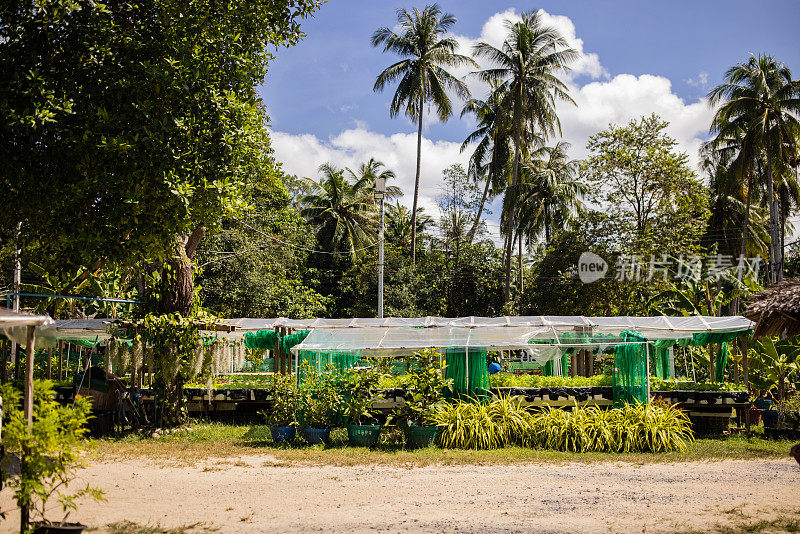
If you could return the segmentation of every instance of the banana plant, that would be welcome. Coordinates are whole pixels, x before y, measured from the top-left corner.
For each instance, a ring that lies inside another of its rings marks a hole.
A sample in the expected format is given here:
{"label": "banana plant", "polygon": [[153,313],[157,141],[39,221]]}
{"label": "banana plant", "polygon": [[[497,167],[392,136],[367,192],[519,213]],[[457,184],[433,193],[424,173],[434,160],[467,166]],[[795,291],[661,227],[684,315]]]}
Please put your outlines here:
{"label": "banana plant", "polygon": [[750,367],[759,374],[750,374],[750,382],[759,389],[767,390],[777,387],[779,399],[779,412],[783,417],[784,409],[784,395],[786,387],[786,380],[792,375],[800,372],[800,339],[778,340],[771,338],[764,338],[756,343],[751,353]]}

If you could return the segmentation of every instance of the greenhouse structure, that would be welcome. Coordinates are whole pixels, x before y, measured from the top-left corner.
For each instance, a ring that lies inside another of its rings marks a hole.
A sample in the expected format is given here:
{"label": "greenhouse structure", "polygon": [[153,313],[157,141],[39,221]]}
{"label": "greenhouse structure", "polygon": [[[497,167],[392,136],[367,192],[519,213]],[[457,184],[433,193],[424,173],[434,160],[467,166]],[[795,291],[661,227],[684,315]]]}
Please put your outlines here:
{"label": "greenhouse structure", "polygon": [[[440,352],[446,376],[453,379],[453,390],[460,394],[479,396],[488,390],[487,352],[498,352],[520,356],[541,366],[544,375],[565,375],[567,368],[591,376],[594,355],[600,352],[613,356],[614,398],[621,402],[647,402],[649,398],[649,375],[651,371],[659,378],[674,378],[674,351],[676,347],[716,346],[714,364],[716,381],[722,382],[729,342],[752,331],[754,323],[741,316],[715,317],[708,316],[666,317],[503,316],[450,318],[438,317],[404,318],[291,319],[283,318],[266,319],[248,318],[221,320],[222,331],[205,332],[205,336],[225,339],[251,349],[269,351],[273,364],[267,371],[299,373],[303,365],[310,365],[318,370],[351,368],[364,357],[401,357],[429,347]],[[88,319],[82,320],[56,321],[56,338],[85,346],[110,339],[115,320]],[[240,371],[233,367],[220,373]]]}

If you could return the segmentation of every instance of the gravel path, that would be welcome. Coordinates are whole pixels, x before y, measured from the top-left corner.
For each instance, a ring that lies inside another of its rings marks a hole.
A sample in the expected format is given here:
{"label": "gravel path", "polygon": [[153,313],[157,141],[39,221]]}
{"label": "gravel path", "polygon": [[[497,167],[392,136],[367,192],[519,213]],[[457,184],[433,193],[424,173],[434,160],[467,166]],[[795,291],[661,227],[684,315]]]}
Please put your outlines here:
{"label": "gravel path", "polygon": [[[220,532],[380,531],[473,532],[668,532],[706,529],[740,518],[770,519],[779,514],[800,517],[800,469],[794,460],[764,461],[729,461],[636,465],[620,463],[402,468],[398,467],[289,467],[276,465],[269,456],[255,455],[186,467],[163,467],[142,460],[95,464],[81,472],[81,479],[106,491],[108,504],[84,503],[75,518],[96,527],[123,520],[168,527],[202,522]],[[0,528],[0,532],[13,532],[18,520],[12,513]],[[0,494],[0,509],[10,505],[8,490]]]}

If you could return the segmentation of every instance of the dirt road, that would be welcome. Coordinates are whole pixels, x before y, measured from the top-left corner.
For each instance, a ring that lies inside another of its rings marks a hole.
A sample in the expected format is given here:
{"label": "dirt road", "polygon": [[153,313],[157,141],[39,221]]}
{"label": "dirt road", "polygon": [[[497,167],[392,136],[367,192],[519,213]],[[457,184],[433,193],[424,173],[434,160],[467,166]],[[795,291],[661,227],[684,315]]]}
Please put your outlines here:
{"label": "dirt road", "polygon": [[[84,503],[75,518],[103,531],[108,524],[125,520],[144,525],[174,527],[200,523],[217,532],[385,531],[474,532],[655,532],[714,531],[718,526],[778,518],[800,518],[800,469],[795,461],[731,461],[636,465],[620,463],[400,468],[396,467],[278,466],[270,456],[257,455],[207,462],[191,467],[164,467],[142,460],[96,464],[82,471],[80,483],[88,482],[106,491],[108,503]],[[13,532],[18,520],[12,513],[0,528],[1,532]],[[11,505],[7,489],[0,498],[2,508]]]}

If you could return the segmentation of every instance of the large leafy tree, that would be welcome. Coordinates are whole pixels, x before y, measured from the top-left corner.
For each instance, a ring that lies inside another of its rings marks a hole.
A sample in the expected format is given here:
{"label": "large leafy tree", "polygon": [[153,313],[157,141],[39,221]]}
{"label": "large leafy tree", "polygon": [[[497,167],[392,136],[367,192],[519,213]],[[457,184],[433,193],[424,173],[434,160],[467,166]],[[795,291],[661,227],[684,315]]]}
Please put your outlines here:
{"label": "large leafy tree", "polygon": [[321,178],[317,182],[311,181],[312,192],[304,197],[300,213],[312,227],[316,229],[317,241],[328,253],[337,254],[344,253],[354,259],[362,254],[364,250],[373,244],[377,236],[373,194],[374,182],[368,175],[351,182],[346,179],[342,170],[328,163],[320,166]]}
{"label": "large leafy tree", "polygon": [[[441,121],[447,121],[454,111],[448,90],[454,93],[460,98],[465,99],[470,97],[466,85],[447,71],[448,68],[475,64],[470,58],[456,53],[459,44],[453,37],[445,37],[457,21],[451,13],[443,13],[437,4],[427,6],[421,11],[415,8],[410,11],[403,9],[397,9],[397,23],[400,29],[399,33],[387,27],[380,28],[372,35],[372,45],[376,47],[382,46],[384,52],[391,52],[404,58],[379,73],[374,85],[374,91],[380,91],[397,80],[398,84],[390,105],[390,114],[393,118],[402,113],[417,121],[417,154],[414,195],[412,209],[412,219],[416,218],[421,166],[421,149],[423,117],[426,104],[430,104]],[[416,224],[412,221],[412,263],[416,262]]]}
{"label": "large leafy tree", "polygon": [[35,247],[45,268],[68,272],[83,267],[88,273],[101,265],[119,265],[137,269],[167,264],[176,276],[166,289],[161,309],[187,311],[194,298],[191,259],[206,229],[216,226],[222,218],[242,208],[241,184],[264,170],[265,116],[254,88],[263,81],[273,46],[294,44],[301,36],[298,22],[319,7],[318,0],[255,0],[229,2],[172,0],[123,1],[104,4],[83,0],[28,0],[0,4],[0,187],[7,207],[0,211],[0,241],[16,240],[24,255]]}
{"label": "large leafy tree", "polygon": [[[539,12],[522,14],[520,22],[505,21],[508,34],[500,49],[482,41],[475,46],[474,53],[476,57],[487,58],[493,65],[479,73],[484,81],[497,83],[496,90],[501,96],[500,108],[507,121],[514,147],[512,177],[510,191],[515,195],[521,155],[537,131],[547,136],[561,130],[556,111],[556,103],[560,101],[573,103],[566,86],[556,75],[569,69],[567,65],[578,57],[578,52],[570,47],[558,29],[545,25]],[[509,238],[506,251],[505,302],[510,303],[511,259],[513,239]],[[515,212],[511,201],[511,210],[507,219],[507,233],[510,237],[514,232]]]}
{"label": "large leafy tree", "polygon": [[800,130],[800,81],[793,80],[789,69],[769,55],[753,55],[746,62],[731,67],[725,74],[725,82],[708,93],[711,103],[719,105],[710,129],[723,141],[737,136],[741,138],[739,153],[733,163],[735,172],[742,176],[753,173],[753,162],[763,157],[766,164],[765,185],[770,217],[770,278],[772,282],[783,280],[783,265],[780,232],[781,223],[779,201],[775,189],[780,177],[791,172],[791,163],[797,156],[798,134]]}
{"label": "large leafy tree", "polygon": [[328,300],[301,282],[305,273],[308,250],[314,247],[313,233],[297,211],[290,206],[287,192],[283,182],[285,178],[279,164],[271,159],[268,171],[261,179],[248,182],[245,194],[249,208],[235,217],[226,218],[216,231],[210,232],[199,248],[195,261],[200,269],[199,280],[201,300],[205,306],[228,317],[281,317],[304,318],[323,316]]}
{"label": "large leafy tree", "polygon": [[583,177],[594,187],[594,200],[606,204],[611,214],[623,227],[621,234],[636,252],[646,254],[656,252],[672,254],[689,253],[689,247],[695,243],[705,228],[707,199],[704,189],[689,166],[687,154],[675,151],[676,141],[666,134],[667,123],[655,115],[628,122],[625,126],[612,125],[590,138],[587,144],[590,154],[582,169]]}

